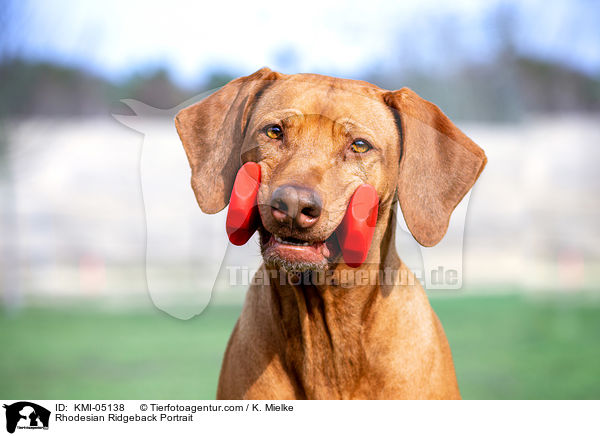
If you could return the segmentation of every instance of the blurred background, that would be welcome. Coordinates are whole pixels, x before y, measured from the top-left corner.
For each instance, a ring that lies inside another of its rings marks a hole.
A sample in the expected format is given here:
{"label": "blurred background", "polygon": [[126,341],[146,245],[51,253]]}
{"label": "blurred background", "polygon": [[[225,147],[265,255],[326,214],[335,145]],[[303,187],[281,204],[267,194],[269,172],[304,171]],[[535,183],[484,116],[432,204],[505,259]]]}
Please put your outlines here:
{"label": "blurred background", "polygon": [[[213,292],[181,277],[201,271],[200,264],[213,259],[220,244],[208,230],[192,233],[193,243],[184,250],[167,250],[155,260],[166,283],[206,297],[206,311],[186,321],[157,310],[146,285],[146,220],[140,166],[144,139],[132,116],[144,112],[145,123],[158,131],[166,154],[175,152],[180,160],[163,159],[165,175],[181,170],[185,181],[190,173],[172,124],[172,107],[265,65],[284,73],[310,72],[370,81],[389,90],[407,86],[438,105],[485,151],[490,162],[471,194],[464,237],[462,290],[430,292],[431,301],[444,326],[452,348],[462,395],[469,399],[600,399],[600,3],[592,0],[551,1],[349,1],[282,3],[224,1],[207,4],[172,0],[168,3],[107,0],[102,2],[62,0],[47,2],[3,0],[0,4],[0,306],[0,397],[19,399],[159,399],[214,398],[222,353],[241,307],[245,286],[217,286]],[[174,208],[153,220],[159,246],[167,247],[179,210]],[[195,207],[187,181],[178,200]],[[244,261],[251,265],[260,262],[254,245]],[[398,246],[401,258],[410,247]],[[204,220],[199,211],[191,219]]]}

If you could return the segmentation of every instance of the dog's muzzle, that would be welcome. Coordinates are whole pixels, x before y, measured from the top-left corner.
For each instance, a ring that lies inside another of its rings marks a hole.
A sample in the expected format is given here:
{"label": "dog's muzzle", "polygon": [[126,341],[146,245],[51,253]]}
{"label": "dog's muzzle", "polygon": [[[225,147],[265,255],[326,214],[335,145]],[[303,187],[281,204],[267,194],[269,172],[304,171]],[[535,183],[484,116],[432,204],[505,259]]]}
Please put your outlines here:
{"label": "dog's muzzle", "polygon": [[[379,199],[374,187],[368,184],[363,184],[356,189],[351,198],[343,220],[335,231],[345,263],[354,268],[358,267],[365,261],[373,238],[378,212]],[[226,223],[226,230],[230,241],[235,245],[244,245],[252,236],[260,225],[260,215],[258,210],[257,199],[261,178],[261,169],[258,163],[248,162],[241,167],[236,176],[231,196]]]}

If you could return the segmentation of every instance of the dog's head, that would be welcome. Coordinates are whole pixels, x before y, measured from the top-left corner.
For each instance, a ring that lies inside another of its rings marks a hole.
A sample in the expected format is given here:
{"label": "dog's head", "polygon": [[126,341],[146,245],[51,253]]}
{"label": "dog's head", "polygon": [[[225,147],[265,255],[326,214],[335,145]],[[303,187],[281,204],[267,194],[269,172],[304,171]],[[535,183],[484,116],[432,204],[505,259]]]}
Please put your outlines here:
{"label": "dog's head", "polygon": [[396,91],[387,91],[365,82],[314,75],[285,75],[263,68],[252,75],[234,80],[202,101],[183,110],[176,116],[176,125],[192,168],[192,186],[201,209],[206,213],[215,213],[227,207],[236,174],[243,163],[251,161],[259,163],[262,175],[258,197],[261,225],[259,229],[263,256],[266,262],[291,270],[320,269],[341,261],[340,252],[335,233],[345,214],[351,197],[357,187],[365,183],[374,187],[379,197],[379,217],[368,261],[378,262],[380,254],[374,247],[381,241],[386,229],[391,205],[398,198],[407,226],[417,241],[424,246],[434,246],[445,234],[452,211],[475,182],[486,162],[484,152],[457,128],[437,107],[406,88]]}

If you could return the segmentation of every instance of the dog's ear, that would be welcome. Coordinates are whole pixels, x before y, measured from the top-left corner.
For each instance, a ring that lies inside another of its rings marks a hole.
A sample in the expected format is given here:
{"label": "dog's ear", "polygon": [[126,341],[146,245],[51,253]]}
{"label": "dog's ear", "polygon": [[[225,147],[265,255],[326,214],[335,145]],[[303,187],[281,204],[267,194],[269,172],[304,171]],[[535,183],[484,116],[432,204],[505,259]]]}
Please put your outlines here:
{"label": "dog's ear", "polygon": [[387,104],[398,111],[401,127],[401,153],[397,190],[398,199],[407,225],[415,239],[423,246],[432,246],[438,243],[446,233],[451,213],[475,182],[486,164],[487,160],[483,150],[479,147],[452,123],[437,106],[423,99],[410,89],[404,88],[397,91],[387,93],[384,97]]}
{"label": "dog's ear", "polygon": [[175,118],[176,127],[186,152],[192,172],[191,182],[198,204],[204,213],[217,213],[228,205],[236,173],[241,166],[241,149],[244,138],[244,130],[252,109],[261,90],[282,76],[278,73],[264,68],[251,75],[233,80],[217,91],[199,102],[180,111]]}

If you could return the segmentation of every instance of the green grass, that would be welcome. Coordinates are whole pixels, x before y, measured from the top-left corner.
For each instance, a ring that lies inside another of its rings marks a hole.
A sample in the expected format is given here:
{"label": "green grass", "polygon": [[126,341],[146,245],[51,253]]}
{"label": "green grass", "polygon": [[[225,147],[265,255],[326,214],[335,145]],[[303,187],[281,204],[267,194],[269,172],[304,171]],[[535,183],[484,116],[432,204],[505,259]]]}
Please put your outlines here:
{"label": "green grass", "polygon": [[161,312],[134,314],[109,314],[91,310],[70,311],[51,309],[31,309],[12,316],[0,318],[0,341],[3,351],[0,360],[0,398],[60,399],[177,399],[214,398],[222,356],[231,330],[239,313],[239,307],[208,307],[201,316],[189,321],[178,320]]}
{"label": "green grass", "polygon": [[451,346],[461,393],[465,399],[600,399],[600,302],[583,299],[579,296],[569,297],[563,296],[550,299],[528,299],[521,296],[503,296],[499,297],[479,297],[432,299],[432,304],[443,324]]}
{"label": "green grass", "polygon": [[[189,321],[177,320],[162,313],[110,314],[91,309],[28,309],[12,315],[0,314],[0,397],[26,399],[214,399],[221,359],[230,332],[239,313],[240,307],[210,306],[201,316]],[[579,399],[600,398],[600,303],[587,301],[577,297],[537,300],[517,296],[457,297],[432,298],[432,303],[446,330],[453,352],[461,391],[465,399]]]}

